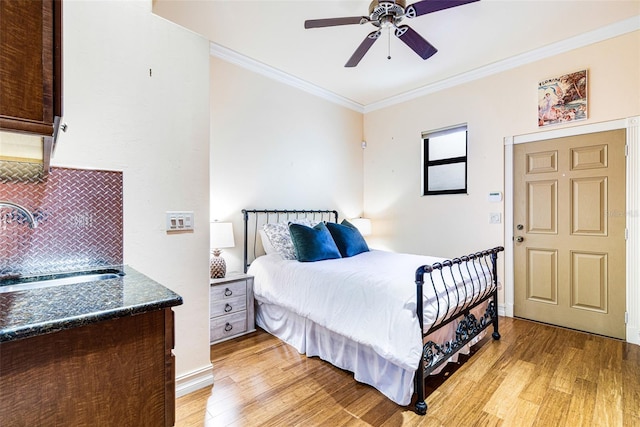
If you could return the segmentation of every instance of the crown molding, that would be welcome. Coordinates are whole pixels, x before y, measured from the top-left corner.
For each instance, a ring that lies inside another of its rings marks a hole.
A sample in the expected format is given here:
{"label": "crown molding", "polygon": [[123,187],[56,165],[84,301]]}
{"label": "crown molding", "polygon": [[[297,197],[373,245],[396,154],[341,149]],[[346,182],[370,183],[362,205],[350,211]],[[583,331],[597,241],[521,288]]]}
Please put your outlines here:
{"label": "crown molding", "polygon": [[221,59],[280,82],[299,89],[329,101],[360,113],[364,113],[364,106],[360,104],[313,84],[260,62],[213,42],[210,42],[210,54]]}
{"label": "crown molding", "polygon": [[449,78],[376,102],[364,106],[365,113],[384,108],[459,85],[476,80],[521,66],[595,43],[629,33],[640,29],[640,15],[585,33],[507,59],[475,69],[465,73]]}
{"label": "crown molding", "polygon": [[210,54],[214,56],[252,71],[350,109],[363,114],[398,104],[420,97],[508,70],[569,51],[635,31],[640,30],[640,15],[576,36],[485,66],[394,96],[367,105],[363,105],[346,98],[248,57],[210,41]]}

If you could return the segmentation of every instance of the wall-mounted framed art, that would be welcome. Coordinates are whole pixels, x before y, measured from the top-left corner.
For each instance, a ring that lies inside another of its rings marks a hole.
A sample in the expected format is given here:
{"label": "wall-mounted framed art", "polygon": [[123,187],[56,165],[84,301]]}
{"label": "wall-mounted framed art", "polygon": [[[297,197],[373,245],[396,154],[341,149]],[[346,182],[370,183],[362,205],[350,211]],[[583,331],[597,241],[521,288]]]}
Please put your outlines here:
{"label": "wall-mounted framed art", "polygon": [[538,83],[538,127],[556,124],[583,120],[587,119],[588,90],[587,81],[587,69],[543,80]]}

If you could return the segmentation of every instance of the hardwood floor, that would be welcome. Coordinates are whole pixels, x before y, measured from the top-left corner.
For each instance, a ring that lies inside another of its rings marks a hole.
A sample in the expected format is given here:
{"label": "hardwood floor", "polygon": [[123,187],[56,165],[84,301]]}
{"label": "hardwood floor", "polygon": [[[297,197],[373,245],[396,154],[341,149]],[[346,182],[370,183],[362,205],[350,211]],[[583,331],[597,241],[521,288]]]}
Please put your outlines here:
{"label": "hardwood floor", "polygon": [[429,381],[428,413],[422,417],[415,414],[412,408],[398,406],[371,387],[356,382],[351,373],[336,368],[317,358],[308,358],[262,330],[211,347],[215,385],[177,399],[177,427],[204,426],[511,426],[572,426],[640,426],[640,347],[615,340],[517,319],[500,318],[501,341],[486,338],[476,346],[474,355],[461,364],[452,365],[449,372]]}

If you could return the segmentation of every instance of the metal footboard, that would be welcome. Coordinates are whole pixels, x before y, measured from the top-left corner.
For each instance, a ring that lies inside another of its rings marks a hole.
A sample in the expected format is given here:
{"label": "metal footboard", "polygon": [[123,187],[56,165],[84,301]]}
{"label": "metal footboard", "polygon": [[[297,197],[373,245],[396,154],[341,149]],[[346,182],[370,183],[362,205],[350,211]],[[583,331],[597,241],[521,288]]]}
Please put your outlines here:
{"label": "metal footboard", "polygon": [[[424,382],[427,377],[489,326],[493,325],[492,337],[496,340],[500,339],[497,310],[498,300],[497,258],[503,247],[494,248],[431,265],[420,266],[416,271],[417,315],[422,333],[423,341],[422,356],[415,377],[417,398],[415,409],[418,414],[425,415],[427,410],[424,393]],[[423,291],[425,286],[431,286],[437,299],[436,321],[426,331],[423,322],[424,318]],[[424,343],[424,338],[453,321],[458,321],[454,339],[443,343],[436,343],[430,340]],[[488,300],[486,311],[479,319],[470,311]],[[452,288],[439,289],[438,285],[448,281],[459,284]],[[468,278],[460,283],[460,278]]]}

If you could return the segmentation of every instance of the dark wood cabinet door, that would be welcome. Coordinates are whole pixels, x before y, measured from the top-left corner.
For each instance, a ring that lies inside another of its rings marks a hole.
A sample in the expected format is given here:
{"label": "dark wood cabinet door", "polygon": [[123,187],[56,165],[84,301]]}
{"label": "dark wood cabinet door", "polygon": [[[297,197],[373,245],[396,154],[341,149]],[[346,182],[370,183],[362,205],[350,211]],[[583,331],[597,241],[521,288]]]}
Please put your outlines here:
{"label": "dark wood cabinet door", "polygon": [[117,426],[158,427],[175,425],[175,373],[174,358],[169,348],[173,346],[173,311],[169,308],[95,323],[79,327],[24,339],[0,343],[0,426]]}
{"label": "dark wood cabinet door", "polygon": [[62,105],[61,26],[61,0],[1,0],[0,5],[0,129],[26,132],[46,136],[53,136],[55,117],[62,116]]}

